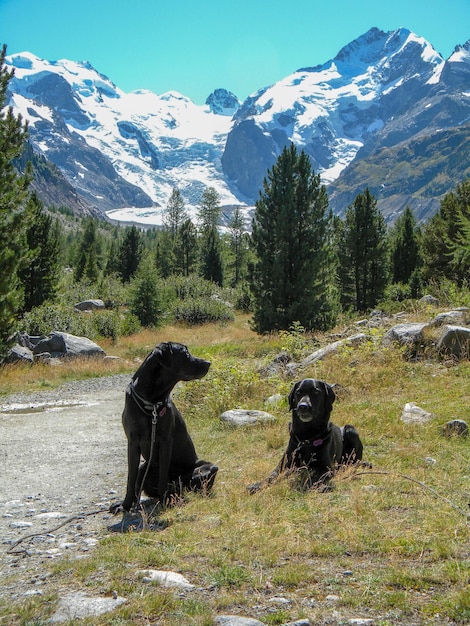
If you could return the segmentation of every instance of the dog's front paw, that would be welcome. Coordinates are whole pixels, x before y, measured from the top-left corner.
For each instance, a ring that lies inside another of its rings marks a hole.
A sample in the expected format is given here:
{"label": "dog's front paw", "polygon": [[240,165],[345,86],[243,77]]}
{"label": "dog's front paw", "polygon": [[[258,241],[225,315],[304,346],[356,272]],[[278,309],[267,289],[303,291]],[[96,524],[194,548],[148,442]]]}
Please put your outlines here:
{"label": "dog's front paw", "polygon": [[261,489],[262,484],[261,482],[257,482],[247,486],[247,489],[250,494],[253,494],[257,492]]}

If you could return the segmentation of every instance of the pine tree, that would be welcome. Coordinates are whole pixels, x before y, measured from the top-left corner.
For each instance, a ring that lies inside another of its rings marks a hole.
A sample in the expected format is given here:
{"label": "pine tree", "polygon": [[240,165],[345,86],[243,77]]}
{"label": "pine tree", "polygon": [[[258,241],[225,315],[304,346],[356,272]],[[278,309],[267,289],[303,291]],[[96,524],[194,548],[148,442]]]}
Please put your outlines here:
{"label": "pine tree", "polygon": [[383,216],[377,208],[377,201],[368,189],[358,195],[346,211],[342,247],[339,251],[340,261],[342,267],[340,272],[345,290],[349,289],[352,282],[354,302],[350,303],[356,311],[365,311],[374,307],[383,295],[388,279],[388,267],[386,225]]}
{"label": "pine tree", "polygon": [[423,250],[425,279],[429,281],[445,277],[456,282],[461,285],[470,280],[470,258],[468,254],[468,223],[470,219],[470,180],[467,180],[457,186],[455,192],[448,193],[443,199],[439,210],[426,224],[423,230]]}
{"label": "pine tree", "polygon": [[42,203],[34,192],[28,201],[28,211],[32,220],[26,234],[26,242],[30,252],[27,264],[18,273],[24,289],[24,300],[23,311],[29,311],[33,308],[53,299],[57,288],[59,264],[61,228],[59,221],[45,212]]}
{"label": "pine tree", "polygon": [[198,214],[200,231],[203,232],[212,228],[219,226],[222,210],[220,202],[220,197],[217,191],[212,187],[206,187],[203,192],[198,211]]}
{"label": "pine tree", "polygon": [[232,286],[235,286],[241,282],[244,277],[247,254],[247,240],[248,242],[244,219],[240,207],[236,207],[229,223],[229,236],[230,248],[233,260],[230,267],[233,272]]}
{"label": "pine tree", "polygon": [[0,356],[5,356],[9,343],[9,337],[13,334],[16,317],[22,305],[23,294],[18,272],[27,260],[28,251],[25,240],[25,230],[28,226],[28,217],[26,205],[31,178],[29,167],[24,174],[19,174],[13,162],[20,157],[27,135],[27,123],[23,123],[21,115],[15,117],[11,107],[5,112],[8,85],[14,74],[13,70],[9,71],[5,66],[6,46],[4,45],[0,53]]}
{"label": "pine tree", "polygon": [[118,254],[118,272],[123,282],[128,282],[135,274],[142,258],[144,245],[140,233],[136,226],[131,227],[126,229],[123,240],[120,246]]}
{"label": "pine tree", "polygon": [[91,283],[98,281],[100,271],[98,262],[99,256],[99,246],[96,228],[96,224],[94,219],[88,218],[85,223],[85,227],[78,250],[76,264],[74,274],[74,279],[78,281],[85,279]]}
{"label": "pine tree", "polygon": [[328,200],[325,187],[320,185],[320,179],[312,170],[309,158],[303,150],[300,155],[292,144],[285,148],[263,182],[263,189],[257,202],[252,231],[252,243],[256,258],[250,279],[251,287],[254,297],[254,328],[261,333],[277,329],[287,329],[295,322],[299,322],[306,330],[325,329],[333,326],[337,313],[333,279],[335,275],[331,237],[331,215],[328,209]]}
{"label": "pine tree", "polygon": [[158,283],[158,273],[154,261],[147,251],[143,256],[136,273],[131,286],[130,309],[133,314],[138,318],[142,326],[147,327],[152,327],[158,324],[162,313],[162,307],[160,293],[160,289]]}
{"label": "pine tree", "polygon": [[179,242],[178,247],[180,251],[181,259],[181,269],[184,276],[188,276],[195,270],[197,258],[197,229],[189,218],[183,222],[178,236]]}
{"label": "pine tree", "polygon": [[214,226],[208,230],[203,237],[201,260],[201,274],[204,279],[211,281],[221,286],[223,283],[223,267],[222,263],[220,237],[218,233],[217,228]]}
{"label": "pine tree", "polygon": [[397,283],[408,284],[413,274],[420,266],[422,262],[421,257],[420,234],[416,218],[410,208],[406,207],[405,211],[398,217],[389,235],[390,242],[392,273],[392,282]]}
{"label": "pine tree", "polygon": [[187,217],[187,213],[185,209],[184,202],[181,192],[177,187],[174,187],[168,201],[166,209],[164,210],[163,219],[163,225],[170,233],[172,240],[175,240],[181,227],[181,226]]}

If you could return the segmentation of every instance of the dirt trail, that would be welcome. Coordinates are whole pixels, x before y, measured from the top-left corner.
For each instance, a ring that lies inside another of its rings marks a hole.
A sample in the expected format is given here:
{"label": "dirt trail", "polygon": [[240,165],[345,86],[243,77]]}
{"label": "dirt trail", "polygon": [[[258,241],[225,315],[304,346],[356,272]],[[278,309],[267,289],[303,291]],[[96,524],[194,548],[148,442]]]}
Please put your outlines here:
{"label": "dirt trail", "polygon": [[[72,383],[53,391],[16,395],[0,399],[0,581],[11,574],[14,567],[24,570],[23,589],[10,589],[0,584],[0,595],[21,595],[28,591],[28,585],[38,584],[47,561],[71,552],[79,554],[88,552],[100,537],[107,533],[107,526],[118,520],[107,512],[109,505],[124,496],[126,473],[126,441],[120,422],[128,376],[115,376],[108,378]],[[103,508],[103,513],[77,520],[50,534],[51,530],[69,517]],[[13,542],[32,533],[44,533],[39,537],[17,545],[18,554],[7,553]]]}

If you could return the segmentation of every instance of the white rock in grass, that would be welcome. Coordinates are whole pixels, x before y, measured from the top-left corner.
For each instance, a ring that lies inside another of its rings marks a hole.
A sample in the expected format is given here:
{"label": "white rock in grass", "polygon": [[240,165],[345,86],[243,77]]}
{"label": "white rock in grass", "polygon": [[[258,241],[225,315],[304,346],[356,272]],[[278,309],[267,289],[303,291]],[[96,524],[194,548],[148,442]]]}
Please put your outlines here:
{"label": "white rock in grass", "polygon": [[411,403],[406,403],[401,416],[402,421],[406,423],[410,423],[423,424],[428,422],[434,418],[433,414],[424,410],[418,406],[413,402],[409,402]]}
{"label": "white rock in grass", "polygon": [[250,425],[262,422],[274,421],[274,417],[270,413],[257,410],[234,409],[223,412],[219,419],[226,422],[235,426],[241,426]]}
{"label": "white rock in grass", "polygon": [[51,617],[50,622],[53,623],[82,619],[88,617],[96,617],[113,610],[119,607],[123,603],[127,600],[116,595],[113,597],[91,597],[81,592],[76,592],[60,598],[58,607],[56,613]]}
{"label": "white rock in grass", "polygon": [[149,569],[147,570],[140,570],[139,574],[143,577],[143,581],[146,582],[157,583],[165,587],[176,587],[184,589],[193,589],[195,586],[190,583],[185,577],[180,574],[174,572]]}

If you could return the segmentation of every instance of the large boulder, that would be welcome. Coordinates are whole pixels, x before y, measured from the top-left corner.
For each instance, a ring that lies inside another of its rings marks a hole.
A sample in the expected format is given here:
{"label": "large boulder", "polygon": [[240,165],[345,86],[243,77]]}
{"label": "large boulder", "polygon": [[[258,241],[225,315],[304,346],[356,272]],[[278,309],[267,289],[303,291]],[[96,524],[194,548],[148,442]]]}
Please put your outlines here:
{"label": "large boulder", "polygon": [[100,299],[92,299],[86,300],[75,304],[74,308],[79,311],[86,311],[101,310],[105,309],[105,303]]}
{"label": "large boulder", "polygon": [[407,346],[416,345],[422,342],[424,339],[423,331],[429,325],[424,323],[406,323],[402,324],[398,324],[392,327],[385,335],[383,339],[383,345],[389,345],[395,342],[402,346]]}
{"label": "large boulder", "polygon": [[436,346],[438,352],[442,355],[451,356],[458,359],[469,358],[470,354],[470,328],[461,326],[447,325],[443,329]]}
{"label": "large boulder", "polygon": [[33,354],[38,355],[42,353],[48,353],[53,357],[67,357],[90,356],[105,356],[104,350],[94,342],[85,337],[79,337],[65,332],[53,331],[49,336],[40,340],[33,348]]}
{"label": "large boulder", "polygon": [[27,347],[21,345],[17,343],[10,349],[7,356],[5,360],[6,363],[16,363],[20,362],[27,363],[33,363],[34,357],[32,351]]}

